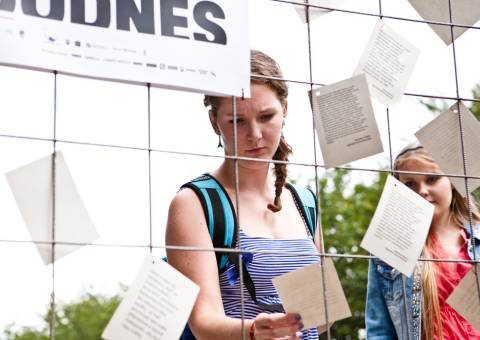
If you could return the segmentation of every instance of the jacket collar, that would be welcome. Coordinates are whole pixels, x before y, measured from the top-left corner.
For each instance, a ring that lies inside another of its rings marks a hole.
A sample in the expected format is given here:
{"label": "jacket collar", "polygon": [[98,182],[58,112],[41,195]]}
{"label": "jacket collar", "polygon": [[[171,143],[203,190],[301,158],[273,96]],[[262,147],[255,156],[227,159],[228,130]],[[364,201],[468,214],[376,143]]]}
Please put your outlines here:
{"label": "jacket collar", "polygon": [[[473,224],[472,227],[473,231],[473,235],[476,240],[480,240],[480,224]],[[463,227],[465,229],[467,236],[467,238],[471,239],[471,229],[469,224],[468,222],[464,224]]]}

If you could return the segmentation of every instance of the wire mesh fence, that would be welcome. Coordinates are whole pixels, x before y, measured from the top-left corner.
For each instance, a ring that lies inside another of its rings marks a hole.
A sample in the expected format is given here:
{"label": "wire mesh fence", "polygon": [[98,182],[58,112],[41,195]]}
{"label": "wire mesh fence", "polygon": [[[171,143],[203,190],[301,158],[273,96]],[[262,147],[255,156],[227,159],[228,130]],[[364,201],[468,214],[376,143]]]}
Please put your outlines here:
{"label": "wire mesh fence", "polygon": [[[29,325],[29,317],[41,314],[45,305],[50,305],[49,337],[55,340],[55,307],[88,288],[98,292],[116,292],[119,282],[130,282],[141,257],[148,251],[163,257],[166,248],[203,252],[219,251],[238,253],[240,266],[242,249],[205,249],[165,244],[164,231],[169,202],[181,184],[218,165],[226,158],[235,163],[236,211],[240,217],[238,161],[266,162],[234,155],[226,157],[221,150],[215,150],[216,140],[203,107],[201,95],[142,86],[78,78],[58,74],[54,69],[50,73],[2,67],[1,91],[4,95],[0,107],[0,154],[5,161],[2,170],[7,171],[47,154],[60,150],[65,154],[80,192],[99,230],[100,240],[87,244],[65,241],[32,240],[22,227],[23,223],[6,184],[2,184],[3,230],[0,234],[2,261],[8,279],[0,286],[7,306],[1,314],[5,324],[18,328]],[[452,21],[456,1],[448,0],[450,20],[446,22],[424,20],[415,13],[406,0],[395,4],[386,0],[367,1],[330,8],[309,2],[270,0],[251,2],[251,21],[249,25],[252,46],[271,54],[279,61],[290,88],[289,116],[285,132],[296,153],[288,164],[292,180],[310,185],[320,198],[339,199],[334,204],[320,200],[319,219],[321,251],[315,255],[334,258],[341,269],[339,273],[352,309],[354,321],[338,321],[322,336],[328,339],[361,338],[365,336],[363,323],[365,295],[352,296],[366,289],[367,262],[372,256],[358,248],[369,220],[351,230],[336,227],[347,218],[348,198],[356,194],[355,186],[333,178],[339,171],[366,189],[383,174],[392,173],[394,155],[417,129],[434,118],[420,101],[429,103],[462,101],[472,106],[480,102],[470,91],[480,75],[477,66],[468,59],[475,54],[480,38],[480,27],[459,24]],[[315,135],[314,118],[307,95],[309,90],[349,76],[377,19],[386,21],[407,37],[420,44],[424,38],[433,41],[415,73],[400,104],[388,109],[374,104],[385,150],[382,155],[329,170],[325,168]],[[463,146],[464,128],[459,114],[464,172],[447,174],[451,178],[464,178],[467,193],[470,179],[480,179],[480,174],[467,173],[465,150]],[[451,46],[440,44],[427,24],[449,27],[452,38]],[[38,261],[33,244],[51,245],[52,264],[45,267]],[[55,261],[57,252],[72,246],[87,246],[67,259]],[[313,20],[310,16],[320,9],[333,11],[327,16]],[[306,24],[300,24],[295,8],[305,10]],[[466,35],[454,40],[454,31],[460,28],[468,28]],[[436,73],[422,72],[422,66],[435,63]],[[55,180],[52,180],[53,213],[55,217]],[[329,196],[339,184],[344,195]],[[292,250],[284,255],[313,255]],[[396,15],[399,6],[406,8],[404,16]],[[236,122],[236,101],[232,99],[232,111]],[[334,220],[326,220],[327,209],[331,209]],[[437,259],[433,261],[460,262],[454,259]],[[349,247],[342,247],[331,240],[339,240]],[[363,263],[359,270],[350,263]],[[55,236],[55,219],[50,230]],[[51,172],[55,178],[55,157]],[[328,324],[328,305],[324,305],[326,316]],[[474,203],[468,199],[469,210]],[[338,45],[351,45],[347,49]],[[240,283],[244,279],[240,270]],[[437,74],[447,74],[440,79]],[[242,338],[249,338],[243,331]]]}

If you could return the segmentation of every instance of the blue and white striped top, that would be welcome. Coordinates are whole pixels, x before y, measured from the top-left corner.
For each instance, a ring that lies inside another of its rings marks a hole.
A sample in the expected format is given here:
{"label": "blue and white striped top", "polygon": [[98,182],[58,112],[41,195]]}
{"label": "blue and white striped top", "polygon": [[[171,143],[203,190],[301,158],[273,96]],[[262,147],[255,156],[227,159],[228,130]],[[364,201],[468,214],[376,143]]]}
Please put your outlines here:
{"label": "blue and white striped top", "polygon": [[[269,304],[281,303],[280,299],[272,283],[272,278],[295,270],[319,261],[319,257],[315,256],[277,254],[276,252],[295,251],[295,252],[314,253],[317,251],[311,238],[297,239],[274,239],[250,236],[240,229],[240,239],[241,249],[253,252],[253,258],[251,262],[246,265],[254,284],[258,302]],[[234,286],[229,283],[226,273],[234,265],[229,263],[226,270],[220,276],[220,286],[225,315],[235,318],[241,318],[239,280],[237,279]],[[255,304],[244,285],[243,290],[245,319],[252,319],[262,312],[267,312]],[[318,340],[318,331],[314,328],[303,331],[302,339],[307,339]],[[275,252],[275,254],[270,254],[254,253],[257,251],[267,251]]]}

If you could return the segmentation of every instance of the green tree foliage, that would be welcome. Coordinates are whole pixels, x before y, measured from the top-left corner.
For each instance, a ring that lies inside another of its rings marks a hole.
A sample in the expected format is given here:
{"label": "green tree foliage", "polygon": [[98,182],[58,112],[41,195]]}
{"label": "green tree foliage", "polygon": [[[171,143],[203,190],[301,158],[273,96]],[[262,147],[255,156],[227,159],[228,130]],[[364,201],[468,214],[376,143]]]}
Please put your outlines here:
{"label": "green tree foliage", "polygon": [[[438,114],[447,110],[449,106],[445,100],[439,99],[431,99],[429,100],[421,100],[420,102],[425,105],[428,110],[435,114]],[[475,116],[480,121],[480,102],[467,102],[465,103],[469,108],[469,109]],[[480,99],[480,84],[477,84],[471,91],[472,97],[475,99]]]}
{"label": "green tree foliage", "polygon": [[[364,235],[377,206],[387,175],[383,172],[377,174],[369,184],[359,183],[354,185],[350,184],[350,177],[346,170],[336,170],[335,172],[327,173],[326,177],[320,180],[320,194],[322,225],[325,243],[325,250],[329,253],[364,255],[369,254],[358,246]],[[335,266],[339,276],[352,313],[352,317],[335,323],[331,330],[331,334],[334,339],[358,339],[359,331],[365,328],[364,319],[368,266],[368,260],[356,258],[334,258]],[[326,339],[327,335],[322,335],[320,339]]]}
{"label": "green tree foliage", "polygon": [[[65,304],[60,304],[56,306],[55,317],[55,338],[65,340],[100,340],[103,331],[121,300],[119,295],[108,297],[101,295],[95,295],[91,293],[87,293],[78,300]],[[6,340],[49,340],[49,326],[52,314],[50,307],[47,312],[43,317],[44,325],[38,329],[28,327],[24,327],[19,330],[14,330],[12,326],[5,330]]]}
{"label": "green tree foliage", "polygon": [[[480,102],[472,102],[469,108],[476,117],[479,121],[480,119]],[[472,94],[474,99],[480,99],[480,84],[477,84],[473,90],[472,89]]]}

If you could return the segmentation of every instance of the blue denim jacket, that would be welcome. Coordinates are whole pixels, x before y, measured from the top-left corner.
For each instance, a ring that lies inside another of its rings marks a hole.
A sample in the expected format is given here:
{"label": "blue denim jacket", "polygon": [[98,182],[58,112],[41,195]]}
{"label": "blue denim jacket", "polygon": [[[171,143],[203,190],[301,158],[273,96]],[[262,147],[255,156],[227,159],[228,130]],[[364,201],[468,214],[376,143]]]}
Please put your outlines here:
{"label": "blue denim jacket", "polygon": [[[377,258],[370,259],[368,276],[367,295],[365,319],[366,327],[366,335],[368,340],[390,340],[394,339],[405,340],[416,340],[421,338],[421,293],[420,270],[418,265],[411,277],[407,277]],[[475,240],[476,254],[476,260],[480,259],[480,224],[472,226]],[[473,244],[469,226],[464,226],[468,240],[466,244],[468,253],[471,259],[473,259]]]}

